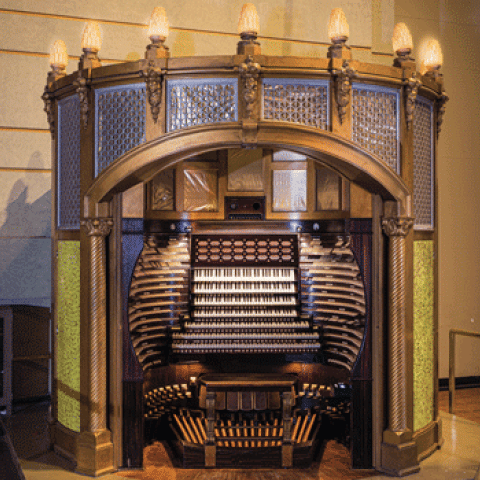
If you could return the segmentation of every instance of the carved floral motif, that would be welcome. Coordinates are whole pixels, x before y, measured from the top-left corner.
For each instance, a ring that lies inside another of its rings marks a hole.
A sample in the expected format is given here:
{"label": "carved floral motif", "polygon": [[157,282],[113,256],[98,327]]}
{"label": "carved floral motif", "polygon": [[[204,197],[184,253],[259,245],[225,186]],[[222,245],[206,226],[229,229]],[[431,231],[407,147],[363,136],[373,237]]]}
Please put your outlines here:
{"label": "carved floral motif", "polygon": [[261,66],[253,61],[253,57],[249,55],[244,63],[240,64],[239,69],[240,75],[244,81],[244,94],[246,118],[252,118],[253,110],[257,98],[258,80],[261,70]]}
{"label": "carved floral motif", "polygon": [[104,236],[102,237],[108,236],[110,232],[113,225],[113,220],[110,218],[87,218],[82,220],[81,224],[85,229],[87,236]]}
{"label": "carved floral motif", "polygon": [[81,122],[83,123],[83,127],[86,128],[88,121],[88,114],[89,110],[88,99],[88,83],[87,79],[79,75],[77,79],[73,82],[76,87],[76,92],[79,96],[80,102],[80,114]]}
{"label": "carved floral motif", "polygon": [[335,70],[332,72],[335,77],[335,84],[337,105],[340,122],[342,125],[346,114],[346,108],[349,103],[352,80],[357,76],[357,72],[350,66],[348,60],[345,60],[340,70]]}
{"label": "carved floral motif", "polygon": [[47,120],[49,124],[50,134],[51,132],[52,137],[54,136],[55,126],[54,107],[54,103],[53,99],[51,95],[48,91],[47,86],[42,96],[44,103],[44,110],[47,115]]}
{"label": "carved floral motif", "polygon": [[416,99],[418,93],[418,89],[421,84],[421,82],[417,77],[414,71],[411,77],[405,81],[405,105],[406,117],[407,129],[410,129],[412,125]]}
{"label": "carved floral motif", "polygon": [[406,236],[409,232],[414,222],[414,218],[408,217],[389,217],[382,219],[382,226],[384,231],[387,236]]}
{"label": "carved floral motif", "polygon": [[140,76],[145,78],[147,89],[147,98],[151,108],[152,117],[155,123],[157,122],[160,110],[162,91],[162,69],[155,66],[155,61],[150,60],[145,68],[140,71]]}

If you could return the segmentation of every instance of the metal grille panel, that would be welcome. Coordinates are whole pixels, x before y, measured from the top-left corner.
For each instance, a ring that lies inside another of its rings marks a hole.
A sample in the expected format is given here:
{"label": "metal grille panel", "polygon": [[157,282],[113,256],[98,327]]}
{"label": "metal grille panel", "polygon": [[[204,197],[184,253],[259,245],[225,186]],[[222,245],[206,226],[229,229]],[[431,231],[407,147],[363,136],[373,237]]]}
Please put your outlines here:
{"label": "metal grille panel", "polygon": [[297,123],[322,129],[327,130],[329,121],[328,102],[329,95],[328,92],[329,87],[327,81],[320,80],[278,79],[263,79],[263,118],[269,120],[274,120]]}
{"label": "metal grille panel", "polygon": [[219,79],[207,78],[205,79],[191,79],[171,80],[167,82],[167,107],[168,131],[172,131],[199,125],[211,123],[231,122],[238,120],[238,79],[228,78]]}
{"label": "metal grille panel", "polygon": [[420,229],[432,229],[434,225],[433,186],[433,103],[427,99],[421,97],[417,97],[414,116],[414,202],[415,228]]}
{"label": "metal grille panel", "polygon": [[399,148],[400,144],[399,137],[399,94],[398,90],[358,84],[354,84],[352,90],[352,140],[367,150],[378,156],[397,173],[400,173]]}
{"label": "metal grille panel", "polygon": [[95,94],[96,114],[96,139],[95,162],[95,175],[97,176],[115,160],[131,149],[146,141],[146,89],[145,84],[115,86],[96,90]]}
{"label": "metal grille panel", "polygon": [[58,106],[58,190],[57,194],[58,202],[58,207],[57,224],[59,229],[79,229],[80,225],[80,103],[78,95],[75,95],[59,101]]}

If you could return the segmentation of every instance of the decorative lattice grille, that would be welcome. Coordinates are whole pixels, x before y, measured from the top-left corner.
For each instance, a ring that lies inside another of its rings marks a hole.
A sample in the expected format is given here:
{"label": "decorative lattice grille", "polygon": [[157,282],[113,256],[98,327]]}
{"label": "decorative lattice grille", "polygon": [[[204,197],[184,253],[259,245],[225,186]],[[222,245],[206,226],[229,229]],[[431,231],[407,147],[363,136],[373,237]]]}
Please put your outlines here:
{"label": "decorative lattice grille", "polygon": [[422,97],[417,97],[414,116],[414,203],[415,227],[422,229],[429,229],[433,228],[434,217],[433,204],[433,141],[432,137],[433,119],[433,103]]}
{"label": "decorative lattice grille", "polygon": [[58,202],[58,207],[57,224],[59,229],[79,229],[80,225],[80,103],[78,95],[75,95],[59,101],[58,106],[58,190],[57,194]]}
{"label": "decorative lattice grille", "polygon": [[326,130],[329,122],[328,107],[328,82],[321,80],[277,79],[263,79],[263,117],[266,119],[298,123]]}
{"label": "decorative lattice grille", "polygon": [[394,89],[388,89],[380,87],[354,84],[352,91],[352,140],[378,156],[397,173],[400,173],[399,150],[399,92]]}
{"label": "decorative lattice grille", "polygon": [[115,160],[126,152],[146,141],[146,89],[145,84],[136,84],[104,88],[96,90],[95,94],[96,110],[96,138],[95,175],[97,176]]}
{"label": "decorative lattice grille", "polygon": [[191,79],[171,80],[167,82],[167,107],[168,131],[172,131],[202,124],[237,121],[238,117],[238,81],[232,78],[220,79],[207,78],[205,79]]}

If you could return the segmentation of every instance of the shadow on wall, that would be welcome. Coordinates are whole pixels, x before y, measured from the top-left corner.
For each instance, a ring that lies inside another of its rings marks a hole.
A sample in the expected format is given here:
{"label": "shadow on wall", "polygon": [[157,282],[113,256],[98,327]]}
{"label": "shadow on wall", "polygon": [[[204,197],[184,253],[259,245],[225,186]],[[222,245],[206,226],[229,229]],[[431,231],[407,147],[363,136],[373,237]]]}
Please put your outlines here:
{"label": "shadow on wall", "polygon": [[[50,307],[51,292],[51,190],[47,191],[32,203],[28,203],[29,191],[36,190],[42,186],[40,182],[50,181],[49,176],[44,173],[26,172],[23,177],[16,180],[9,193],[5,212],[5,220],[0,229],[0,304],[26,304]],[[43,163],[38,151],[32,155],[28,168],[39,168],[39,161]]]}

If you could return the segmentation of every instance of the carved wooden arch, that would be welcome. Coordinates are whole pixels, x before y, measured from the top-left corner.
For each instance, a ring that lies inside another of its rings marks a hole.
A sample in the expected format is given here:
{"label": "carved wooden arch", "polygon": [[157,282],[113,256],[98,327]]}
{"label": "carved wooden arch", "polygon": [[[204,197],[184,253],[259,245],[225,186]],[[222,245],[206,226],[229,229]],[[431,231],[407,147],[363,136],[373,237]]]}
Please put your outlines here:
{"label": "carved wooden arch", "polygon": [[100,204],[109,202],[115,193],[119,193],[139,183],[151,180],[158,172],[194,155],[224,148],[256,147],[285,149],[304,154],[332,168],[349,180],[356,183],[370,192],[380,195],[384,201],[395,201],[397,205],[397,214],[403,216],[412,216],[411,194],[402,179],[379,158],[350,141],[328,132],[295,124],[279,122],[258,122],[257,138],[254,144],[244,145],[241,125],[236,123],[214,124],[167,133],[135,148],[120,157],[95,180],[85,194],[85,217],[97,217]]}
{"label": "carved wooden arch", "polygon": [[[407,236],[412,240],[412,195],[401,178],[383,161],[351,141],[325,131],[290,123],[261,121],[253,134],[248,136],[248,144],[241,123],[210,124],[167,133],[133,149],[117,159],[94,180],[84,196],[84,224],[88,224],[89,219],[106,225],[104,229],[97,228],[99,235],[108,234],[111,214],[109,204],[116,193],[120,193],[141,182],[147,182],[162,170],[170,167],[187,158],[210,151],[227,148],[254,147],[289,150],[307,155],[317,161],[332,168],[349,180],[382,198],[384,203],[383,228],[388,238],[388,390],[388,427],[383,433],[381,469],[388,472],[407,474],[418,470],[417,447],[412,438],[411,426],[413,421],[409,412],[409,401],[406,388],[409,364],[413,361],[407,347],[407,320],[413,312],[407,311],[406,294],[413,282],[411,260],[406,254]],[[93,310],[89,323],[106,329],[106,264],[104,238],[91,237],[97,240],[91,242],[90,249],[92,280],[89,294],[90,304],[100,306]],[[105,343],[93,335],[98,329],[91,328],[91,358],[101,358],[102,371],[100,375],[96,364],[92,364],[89,380],[92,386],[97,383],[99,378],[106,378],[106,360]],[[101,390],[100,400],[95,399],[94,403],[104,405],[100,417],[101,422],[96,422],[96,413],[92,410],[89,415],[89,433],[97,430],[109,435],[106,429],[106,392]]]}

